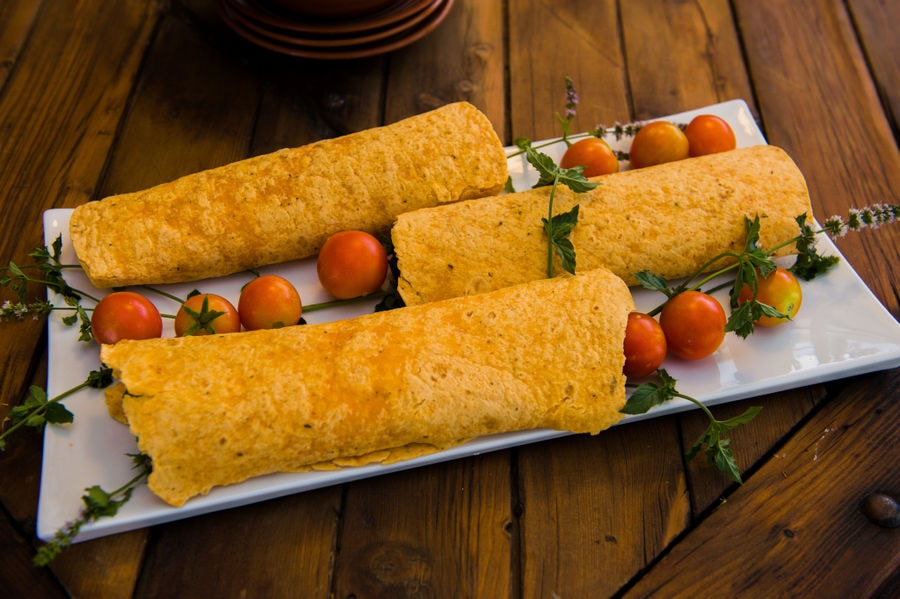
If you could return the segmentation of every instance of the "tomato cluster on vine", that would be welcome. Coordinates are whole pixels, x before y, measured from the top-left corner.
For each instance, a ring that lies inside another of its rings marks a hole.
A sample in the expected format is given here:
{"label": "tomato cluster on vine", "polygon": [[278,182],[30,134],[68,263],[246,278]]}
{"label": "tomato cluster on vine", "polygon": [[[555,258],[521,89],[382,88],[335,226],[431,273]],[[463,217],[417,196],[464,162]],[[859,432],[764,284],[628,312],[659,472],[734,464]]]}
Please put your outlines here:
{"label": "tomato cluster on vine", "polygon": [[[241,288],[237,307],[224,296],[212,293],[194,293],[183,301],[174,317],[175,336],[234,333],[243,330],[269,329],[295,325],[302,322],[303,306],[299,292],[289,280],[273,273],[254,277]],[[335,298],[341,300],[366,296],[378,290],[384,282],[389,267],[385,247],[371,234],[355,230],[336,233],[326,240],[317,257],[317,273],[321,286]],[[124,339],[138,340],[161,337],[163,328],[162,316],[154,303],[142,294],[127,290],[113,292],[103,297],[94,308],[91,317],[91,333],[99,344],[112,344]]]}
{"label": "tomato cluster on vine", "polygon": [[[655,372],[669,355],[685,360],[698,360],[708,357],[718,350],[726,336],[726,313],[720,302],[710,294],[695,290],[687,290],[676,294],[667,300],[660,311],[658,320],[648,314],[636,311],[629,314],[624,341],[625,364],[623,372],[630,378],[643,378]],[[755,290],[745,283],[739,294],[738,305],[754,300],[771,308],[771,314],[764,313],[753,321],[756,326],[773,327],[788,322],[798,313],[802,302],[802,290],[798,279],[788,270],[779,266],[766,276],[757,277]]]}
{"label": "tomato cluster on vine", "polygon": [[[693,118],[686,126],[663,120],[653,121],[642,126],[633,137],[628,152],[621,157],[628,159],[631,168],[641,168],[669,162],[731,150],[736,147],[736,138],[733,130],[727,121],[718,116],[710,114],[702,114]],[[583,167],[583,175],[588,178],[620,171],[620,157],[605,140],[599,137],[591,136],[570,144],[560,161],[560,168]]]}

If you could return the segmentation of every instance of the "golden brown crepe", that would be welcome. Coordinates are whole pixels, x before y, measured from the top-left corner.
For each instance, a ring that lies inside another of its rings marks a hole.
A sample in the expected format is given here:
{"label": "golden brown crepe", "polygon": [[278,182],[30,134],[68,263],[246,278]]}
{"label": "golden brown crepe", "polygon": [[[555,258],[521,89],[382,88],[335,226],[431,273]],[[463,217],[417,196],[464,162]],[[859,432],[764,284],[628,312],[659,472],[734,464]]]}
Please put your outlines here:
{"label": "golden brown crepe", "polygon": [[540,428],[596,433],[619,421],[625,400],[623,343],[627,314],[635,307],[625,282],[602,268],[573,277],[543,280],[486,294],[373,314],[331,323],[223,335],[128,341],[102,347],[101,359],[125,385],[109,390],[108,401],[113,414],[121,407],[141,450],[153,459],[149,488],[166,502],[176,506],[214,486],[235,483],[260,474],[398,460],[453,446],[471,438],[494,433]]}
{"label": "golden brown crepe", "polygon": [[119,195],[77,206],[70,219],[70,233],[76,254],[93,285],[101,288],[138,284],[188,281],[220,276],[251,268],[315,255],[326,236],[343,229],[362,229],[373,233],[388,229],[396,216],[404,211],[498,193],[507,179],[507,164],[504,149],[487,117],[473,106],[462,101],[382,127],[260,156],[194,174],[139,192]]}
{"label": "golden brown crepe", "polygon": [[[770,146],[758,146],[595,178],[599,185],[591,191],[577,195],[560,185],[553,204],[557,215],[580,204],[579,220],[570,236],[576,251],[577,271],[606,266],[630,285],[638,283],[632,273],[647,269],[667,278],[686,277],[722,251],[740,250],[745,244],[744,216],[761,216],[761,244],[766,248],[796,236],[799,231],[794,218],[804,213],[812,215],[807,188],[802,174],[783,150]],[[547,277],[547,239],[540,220],[547,216],[549,187],[401,214],[391,232],[401,275],[398,287],[407,306],[484,291]],[[555,272],[562,272],[557,258]]]}

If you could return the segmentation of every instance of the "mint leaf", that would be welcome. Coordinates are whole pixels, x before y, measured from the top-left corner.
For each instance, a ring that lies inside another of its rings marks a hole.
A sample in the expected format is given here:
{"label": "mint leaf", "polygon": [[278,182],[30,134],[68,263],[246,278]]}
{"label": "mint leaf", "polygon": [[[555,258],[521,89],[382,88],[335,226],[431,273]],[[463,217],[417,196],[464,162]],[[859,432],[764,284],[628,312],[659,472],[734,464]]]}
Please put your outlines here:
{"label": "mint leaf", "polygon": [[48,403],[44,414],[46,422],[54,424],[64,424],[73,422],[74,418],[73,413],[66,408],[63,404],[56,402]]}
{"label": "mint leaf", "polygon": [[657,371],[658,383],[650,382],[639,384],[629,397],[620,412],[626,414],[633,415],[646,413],[652,408],[678,396],[675,386],[677,381],[668,374],[664,368]]}
{"label": "mint leaf", "polygon": [[575,205],[571,211],[553,216],[550,220],[541,218],[550,243],[560,257],[564,269],[571,274],[575,274],[576,264],[575,248],[571,241],[568,237],[577,222],[579,211],[579,205]]}
{"label": "mint leaf", "polygon": [[710,415],[710,422],[707,428],[694,443],[685,455],[686,460],[690,461],[703,449],[709,463],[715,466],[737,483],[743,483],[740,471],[730,447],[730,440],[727,435],[729,431],[750,421],[758,415],[762,408],[755,405],[739,415],[723,421],[718,421]]}

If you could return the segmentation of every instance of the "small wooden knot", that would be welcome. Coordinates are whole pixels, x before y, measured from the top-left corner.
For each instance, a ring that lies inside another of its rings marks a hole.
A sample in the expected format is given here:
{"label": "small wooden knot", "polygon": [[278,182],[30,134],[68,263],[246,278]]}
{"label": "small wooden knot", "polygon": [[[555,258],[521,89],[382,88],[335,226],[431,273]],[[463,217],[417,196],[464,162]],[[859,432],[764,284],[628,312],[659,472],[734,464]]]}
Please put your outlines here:
{"label": "small wooden knot", "polygon": [[896,499],[885,493],[879,492],[868,494],[863,500],[861,506],[862,511],[870,521],[880,526],[888,528],[895,528],[900,526],[900,504]]}
{"label": "small wooden knot", "polygon": [[456,87],[458,93],[465,97],[469,97],[473,94],[480,90],[480,86],[474,82],[468,79],[464,79],[457,82]]}
{"label": "small wooden knot", "polygon": [[475,58],[484,63],[488,62],[493,50],[491,45],[487,43],[482,42],[471,45],[468,49],[468,53],[470,57]]}

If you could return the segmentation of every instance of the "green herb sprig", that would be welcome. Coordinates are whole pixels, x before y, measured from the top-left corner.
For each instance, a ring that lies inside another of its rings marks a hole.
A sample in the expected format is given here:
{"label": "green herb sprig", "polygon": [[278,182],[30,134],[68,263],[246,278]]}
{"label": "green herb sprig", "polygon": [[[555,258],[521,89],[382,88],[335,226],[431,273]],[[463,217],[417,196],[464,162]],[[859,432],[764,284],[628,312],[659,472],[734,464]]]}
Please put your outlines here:
{"label": "green herb sprig", "polygon": [[140,454],[127,454],[132,460],[132,468],[138,471],[134,477],[117,489],[107,492],[98,485],[85,489],[86,493],[82,497],[83,507],[78,517],[57,531],[51,540],[39,548],[33,560],[34,565],[46,566],[66,547],[72,544],[84,524],[106,517],[114,516],[123,505],[129,501],[135,489],[144,482],[153,469],[149,456]]}
{"label": "green herb sprig", "polygon": [[589,181],[583,174],[584,168],[580,166],[567,169],[557,166],[551,157],[534,149],[528,142],[524,142],[527,160],[538,172],[539,178],[534,187],[550,186],[547,217],[540,219],[548,238],[547,261],[547,277],[554,277],[553,257],[554,252],[560,256],[563,269],[571,274],[575,274],[576,264],[575,248],[569,237],[578,219],[579,205],[564,213],[554,215],[554,202],[557,189],[560,184],[564,185],[575,193],[583,193],[595,188],[599,183]]}
{"label": "green herb sprig", "polygon": [[24,401],[10,410],[9,417],[10,426],[0,434],[0,451],[5,450],[6,440],[15,430],[25,426],[41,429],[46,423],[57,424],[73,423],[74,415],[60,402],[84,388],[93,388],[100,389],[108,386],[113,382],[112,369],[102,366],[97,370],[91,371],[85,381],[66,391],[48,400],[45,389],[32,385]]}
{"label": "green herb sprig", "polygon": [[740,425],[748,423],[756,417],[762,408],[758,406],[750,407],[740,415],[724,420],[718,420],[706,406],[697,399],[681,393],[676,388],[676,380],[663,368],[657,371],[657,381],[631,385],[634,389],[626,404],[620,411],[625,414],[633,415],[645,413],[654,407],[676,398],[684,399],[698,406],[708,417],[709,422],[707,427],[685,454],[686,461],[691,461],[702,449],[710,463],[716,467],[737,483],[742,483],[741,472],[730,446],[729,432]]}
{"label": "green herb sprig", "polygon": [[[72,288],[64,279],[62,272],[66,269],[81,268],[77,265],[66,265],[61,262],[62,239],[59,235],[49,247],[35,248],[28,256],[33,259],[33,263],[20,265],[10,261],[0,277],[0,287],[7,287],[16,294],[17,302],[6,300],[0,307],[0,320],[16,319],[20,320],[29,315],[36,319],[45,315],[56,309],[74,310],[73,314],[65,318],[64,322],[69,325],[80,322],[82,340],[89,331],[89,316],[79,307],[82,298],[98,301],[86,292]],[[28,286],[33,284],[44,286],[62,296],[67,308],[58,307],[43,299],[28,299]],[[36,277],[28,274],[33,271],[37,272]]]}
{"label": "green herb sprig", "polygon": [[[665,278],[649,271],[636,272],[635,276],[644,288],[663,293],[668,299],[686,290],[701,290],[703,286],[719,276],[734,271],[734,279],[707,292],[711,292],[728,286],[731,312],[726,324],[726,331],[732,331],[743,339],[754,332],[754,322],[761,317],[788,318],[775,308],[758,300],[757,293],[759,277],[765,277],[777,268],[773,257],[781,248],[795,245],[797,255],[794,264],[788,269],[801,279],[810,280],[834,267],[840,261],[838,256],[820,254],[815,243],[816,236],[824,233],[836,238],[851,230],[856,231],[893,223],[900,214],[900,204],[876,204],[867,208],[851,210],[847,221],[838,216],[831,216],[819,230],[815,230],[809,225],[806,213],[794,217],[799,229],[799,235],[764,250],[759,241],[761,223],[758,215],[751,219],[744,217],[745,245],[741,252],[724,252],[712,258],[676,286],[671,286]],[[738,300],[745,285],[752,291],[751,299],[743,303]],[[664,303],[647,313],[653,316],[662,310]]]}

